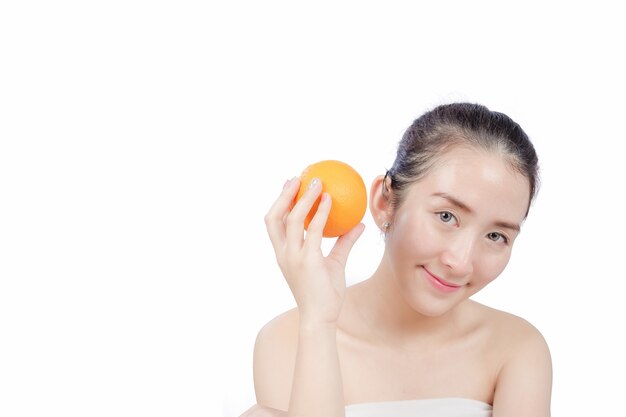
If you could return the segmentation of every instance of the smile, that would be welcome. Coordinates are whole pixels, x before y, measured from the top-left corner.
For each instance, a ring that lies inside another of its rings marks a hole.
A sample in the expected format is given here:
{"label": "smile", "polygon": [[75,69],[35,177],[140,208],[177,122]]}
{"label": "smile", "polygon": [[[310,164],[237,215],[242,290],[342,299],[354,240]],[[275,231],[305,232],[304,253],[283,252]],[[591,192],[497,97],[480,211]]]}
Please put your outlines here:
{"label": "smile", "polygon": [[461,285],[456,285],[448,283],[444,281],[440,278],[431,273],[424,267],[421,268],[425,271],[425,274],[431,284],[439,291],[448,293],[453,292],[461,288]]}

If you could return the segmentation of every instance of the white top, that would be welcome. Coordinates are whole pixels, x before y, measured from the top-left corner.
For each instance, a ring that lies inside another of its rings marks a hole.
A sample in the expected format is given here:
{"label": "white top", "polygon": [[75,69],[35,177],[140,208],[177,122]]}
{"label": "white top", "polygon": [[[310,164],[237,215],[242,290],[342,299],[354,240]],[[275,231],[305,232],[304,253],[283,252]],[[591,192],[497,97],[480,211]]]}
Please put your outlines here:
{"label": "white top", "polygon": [[346,417],[492,417],[492,406],[486,403],[477,400],[461,398],[438,398],[434,399],[406,400],[350,404],[345,407]]}

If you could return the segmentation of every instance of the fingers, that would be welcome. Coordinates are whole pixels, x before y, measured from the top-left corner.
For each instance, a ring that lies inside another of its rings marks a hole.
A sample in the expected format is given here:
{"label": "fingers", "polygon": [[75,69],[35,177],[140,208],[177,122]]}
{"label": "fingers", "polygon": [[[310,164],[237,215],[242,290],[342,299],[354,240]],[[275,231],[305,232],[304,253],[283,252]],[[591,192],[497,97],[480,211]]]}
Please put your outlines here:
{"label": "fingers", "polygon": [[265,217],[266,226],[270,239],[275,250],[281,247],[286,243],[291,248],[298,249],[302,247],[304,231],[304,221],[306,217],[315,204],[322,189],[321,181],[314,179],[310,184],[308,188],[295,205],[293,203],[300,187],[300,182],[299,178],[294,178],[286,183],[280,195],[268,212]]}
{"label": "fingers", "polygon": [[335,260],[345,267],[349,253],[356,242],[363,232],[365,228],[364,224],[360,223],[352,229],[347,233],[339,237],[328,255],[328,257]]}
{"label": "fingers", "polygon": [[316,212],[308,226],[306,240],[304,244],[308,248],[314,249],[315,248],[320,248],[323,235],[323,231],[327,221],[331,208],[332,200],[329,194],[324,192],[321,196],[319,204]]}
{"label": "fingers", "polygon": [[[290,247],[299,249],[302,245],[303,241],[304,227],[304,221],[308,214],[314,206],[322,190],[322,185],[320,179],[313,179],[304,193],[292,209],[286,220],[286,237],[287,243]],[[311,225],[309,225],[309,232],[311,229]]]}
{"label": "fingers", "polygon": [[268,233],[273,246],[277,248],[280,243],[284,241],[285,237],[285,230],[284,217],[288,214],[294,199],[298,191],[300,182],[298,178],[294,177],[285,184],[281,193],[268,212],[265,217],[265,222]]}
{"label": "fingers", "polygon": [[[322,192],[322,184],[318,179],[314,179],[295,205],[292,205],[300,187],[300,181],[297,177],[286,183],[282,192],[265,217],[266,226],[273,246],[277,250],[286,246],[297,251],[305,245],[307,249],[320,249],[324,228],[330,212],[332,203],[330,195]],[[328,256],[345,266],[349,254],[353,246],[364,230],[364,224],[359,224],[350,231],[338,238]],[[307,229],[306,242],[304,238],[304,220],[312,209],[316,211]]]}

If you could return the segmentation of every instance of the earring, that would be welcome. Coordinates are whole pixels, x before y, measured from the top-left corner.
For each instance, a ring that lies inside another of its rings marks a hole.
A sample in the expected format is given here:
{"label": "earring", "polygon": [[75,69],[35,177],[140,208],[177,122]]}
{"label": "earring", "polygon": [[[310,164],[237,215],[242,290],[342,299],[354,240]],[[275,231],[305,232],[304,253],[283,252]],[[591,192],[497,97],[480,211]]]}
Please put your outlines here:
{"label": "earring", "polygon": [[390,223],[387,221],[385,221],[382,226],[384,232],[386,232],[389,227],[390,227]]}

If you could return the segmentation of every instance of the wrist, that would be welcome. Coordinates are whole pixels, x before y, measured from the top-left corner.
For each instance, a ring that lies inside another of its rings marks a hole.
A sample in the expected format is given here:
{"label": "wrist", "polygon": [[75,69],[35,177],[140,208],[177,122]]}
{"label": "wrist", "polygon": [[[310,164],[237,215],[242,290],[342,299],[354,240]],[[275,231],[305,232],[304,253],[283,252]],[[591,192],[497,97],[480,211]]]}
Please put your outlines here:
{"label": "wrist", "polygon": [[321,321],[311,318],[301,317],[299,321],[299,331],[301,335],[306,335],[311,334],[315,335],[330,334],[335,335],[337,330],[337,322],[329,322]]}

